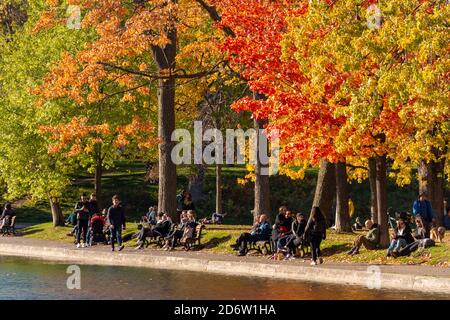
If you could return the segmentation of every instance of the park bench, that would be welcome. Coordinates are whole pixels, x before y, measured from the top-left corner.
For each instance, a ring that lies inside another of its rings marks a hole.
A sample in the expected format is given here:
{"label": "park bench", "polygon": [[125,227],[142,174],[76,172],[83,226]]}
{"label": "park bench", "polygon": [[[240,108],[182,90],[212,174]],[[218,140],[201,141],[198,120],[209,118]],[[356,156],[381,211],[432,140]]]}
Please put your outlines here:
{"label": "park bench", "polygon": [[9,235],[15,235],[15,228],[16,220],[16,216],[13,216],[10,222],[2,226],[2,231],[1,229],[2,236]]}
{"label": "park bench", "polygon": [[[145,247],[147,248],[152,244],[154,244],[158,247],[163,247],[166,241],[166,239],[165,239],[167,235],[158,235],[151,237],[147,237],[145,241]],[[170,230],[168,234],[172,234],[175,230],[177,228],[177,224],[176,223],[172,223]]]}
{"label": "park bench", "polygon": [[202,231],[205,229],[205,225],[203,224],[198,224],[196,227],[192,237],[185,240],[184,245],[185,250],[188,251],[193,247],[195,246],[199,247],[201,244]]}
{"label": "park bench", "polygon": [[305,241],[298,246],[297,245],[296,251],[294,255],[301,258],[304,258],[306,255],[311,253],[311,248],[309,243]]}
{"label": "park bench", "polygon": [[270,240],[266,240],[264,241],[260,241],[252,242],[248,243],[246,254],[251,251],[255,251],[262,255],[267,255],[272,253],[272,244]]}

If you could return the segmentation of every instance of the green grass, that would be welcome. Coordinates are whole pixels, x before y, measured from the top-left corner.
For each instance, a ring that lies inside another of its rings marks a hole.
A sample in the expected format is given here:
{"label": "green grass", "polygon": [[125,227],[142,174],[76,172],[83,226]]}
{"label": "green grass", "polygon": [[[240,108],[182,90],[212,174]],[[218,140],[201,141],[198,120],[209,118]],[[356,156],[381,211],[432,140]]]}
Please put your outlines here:
{"label": "green grass", "polygon": [[[322,251],[324,256],[327,261],[346,263],[397,264],[443,266],[450,267],[450,233],[448,232],[444,243],[439,243],[434,247],[414,252],[410,257],[404,257],[396,259],[385,257],[386,253],[385,250],[367,250],[362,247],[358,256],[348,256],[345,252],[350,249],[357,234],[339,234],[332,230],[328,230],[326,240],[322,242]],[[207,225],[203,233],[201,251],[206,253],[221,254],[235,254],[230,245],[234,243],[241,233],[246,232],[252,227],[246,225]],[[22,229],[21,234],[26,238],[41,239],[59,241],[69,243],[73,243],[73,237],[66,235],[71,231],[71,227],[61,227],[53,228],[51,223],[45,223]],[[128,238],[137,231],[137,223],[128,223],[127,228],[123,234],[123,238]],[[125,242],[125,247],[135,247],[135,240],[129,240]]]}

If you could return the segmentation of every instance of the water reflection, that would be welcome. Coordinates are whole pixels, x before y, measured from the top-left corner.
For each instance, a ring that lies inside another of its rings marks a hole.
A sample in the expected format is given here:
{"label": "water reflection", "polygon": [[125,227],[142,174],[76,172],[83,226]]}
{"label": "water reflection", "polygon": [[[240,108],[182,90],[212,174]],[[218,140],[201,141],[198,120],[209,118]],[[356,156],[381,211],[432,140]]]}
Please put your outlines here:
{"label": "water reflection", "polygon": [[238,277],[181,271],[172,271],[137,268],[98,266],[81,266],[81,290],[67,290],[66,282],[69,275],[65,273],[68,265],[34,260],[0,257],[0,299],[155,299],[162,299],[166,300],[175,299],[224,299],[228,300],[255,299],[281,300],[326,299],[422,299],[449,298],[441,295],[426,295],[415,292],[396,292],[392,290],[376,291],[358,287],[329,285],[305,282],[243,277]]}

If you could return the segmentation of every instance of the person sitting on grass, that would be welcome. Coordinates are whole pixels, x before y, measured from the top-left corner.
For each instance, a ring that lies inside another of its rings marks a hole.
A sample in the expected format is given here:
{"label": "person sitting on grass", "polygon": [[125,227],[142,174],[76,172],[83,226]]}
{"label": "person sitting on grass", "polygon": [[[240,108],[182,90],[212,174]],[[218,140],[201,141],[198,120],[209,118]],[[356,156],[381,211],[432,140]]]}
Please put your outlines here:
{"label": "person sitting on grass", "polygon": [[379,244],[380,240],[380,233],[379,226],[371,220],[367,220],[365,223],[365,227],[370,231],[365,235],[358,235],[355,240],[353,246],[350,251],[346,253],[350,255],[355,255],[359,254],[359,250],[362,245],[368,250],[373,250],[377,248]]}
{"label": "person sitting on grass", "polygon": [[362,221],[361,223],[360,217],[357,217],[355,222],[352,226],[352,230],[354,231],[361,230],[363,229]]}
{"label": "person sitting on grass", "polygon": [[317,260],[319,260],[319,263],[322,264],[324,259],[321,256],[321,252],[320,247],[322,240],[326,240],[326,221],[319,207],[313,207],[311,212],[311,216],[309,220],[305,229],[304,238],[310,242],[311,246],[312,258],[311,265],[318,265]]}
{"label": "person sitting on grass", "polygon": [[427,232],[424,225],[422,218],[419,216],[417,216],[415,220],[416,226],[413,236],[416,240],[423,239],[427,238],[426,235]]}
{"label": "person sitting on grass", "polygon": [[212,215],[211,219],[211,223],[214,224],[223,224],[224,217],[228,214],[226,213],[222,214],[215,212]]}
{"label": "person sitting on grass", "polygon": [[416,229],[413,234],[414,241],[399,250],[398,252],[394,251],[391,254],[392,257],[396,258],[404,256],[409,256],[413,252],[421,248],[427,248],[435,245],[435,240],[430,238],[426,237],[426,230],[422,219],[419,215],[416,218]]}
{"label": "person sitting on grass", "polygon": [[254,226],[250,233],[245,233],[241,234],[234,245],[232,245],[233,249],[239,250],[238,256],[244,256],[247,251],[247,247],[248,243],[256,242],[261,241],[269,241],[271,236],[272,229],[268,221],[268,217],[265,213],[259,216],[258,221]]}
{"label": "person sitting on grass", "polygon": [[397,221],[397,228],[394,229],[394,233],[391,234],[391,242],[389,247],[387,251],[387,257],[391,257],[394,253],[395,256],[401,249],[414,242],[414,238],[413,238],[411,229],[404,219],[400,218]]}

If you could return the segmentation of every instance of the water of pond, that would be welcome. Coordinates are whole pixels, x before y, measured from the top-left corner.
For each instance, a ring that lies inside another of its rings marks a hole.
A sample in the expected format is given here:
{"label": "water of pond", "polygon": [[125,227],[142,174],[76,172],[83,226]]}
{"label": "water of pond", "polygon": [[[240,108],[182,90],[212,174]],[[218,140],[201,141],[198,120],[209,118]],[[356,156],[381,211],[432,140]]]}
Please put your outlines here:
{"label": "water of pond", "polygon": [[155,299],[162,300],[178,299],[183,300],[188,299],[211,300],[222,299],[226,300],[241,299],[271,300],[336,299],[431,299],[449,298],[444,296],[389,290],[371,290],[361,287],[320,284],[311,282],[287,281],[260,278],[228,276],[193,272],[160,270],[140,268],[97,266],[81,265],[81,290],[68,290],[67,285],[67,279],[71,275],[67,273],[68,264],[64,264],[44,261],[0,256],[0,299]]}

